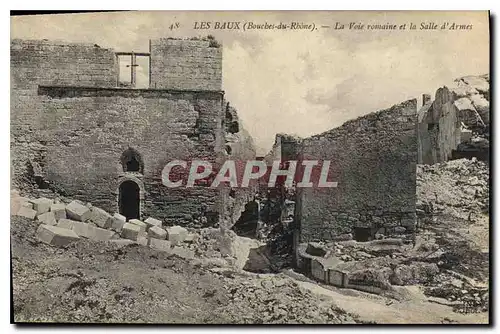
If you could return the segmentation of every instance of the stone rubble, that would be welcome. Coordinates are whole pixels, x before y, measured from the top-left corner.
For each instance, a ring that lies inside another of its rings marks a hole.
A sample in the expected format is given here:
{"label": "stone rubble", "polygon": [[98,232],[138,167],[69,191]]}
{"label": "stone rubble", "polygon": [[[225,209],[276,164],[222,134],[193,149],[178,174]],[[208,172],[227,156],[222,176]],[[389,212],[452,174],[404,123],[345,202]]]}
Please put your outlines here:
{"label": "stone rubble", "polygon": [[90,219],[92,214],[91,210],[86,206],[77,201],[73,201],[67,205],[66,208],[66,213],[68,218],[74,220],[83,222]]}
{"label": "stone rubble", "polygon": [[78,235],[71,230],[59,227],[41,224],[38,229],[36,233],[38,239],[43,242],[55,246],[65,246],[79,239]]}

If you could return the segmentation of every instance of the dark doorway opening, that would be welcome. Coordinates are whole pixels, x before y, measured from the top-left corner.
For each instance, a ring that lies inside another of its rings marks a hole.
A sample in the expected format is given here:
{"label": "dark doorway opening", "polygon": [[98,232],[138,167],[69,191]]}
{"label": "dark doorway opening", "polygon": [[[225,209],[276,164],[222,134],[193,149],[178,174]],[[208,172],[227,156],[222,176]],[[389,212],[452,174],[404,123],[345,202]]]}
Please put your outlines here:
{"label": "dark doorway opening", "polygon": [[139,187],[136,182],[130,181],[125,181],[120,185],[119,192],[119,211],[127,220],[132,219],[140,219],[140,191]]}
{"label": "dark doorway opening", "polygon": [[232,228],[235,233],[240,236],[251,238],[256,238],[259,216],[259,209],[257,201],[250,201],[245,205],[245,209],[238,220]]}
{"label": "dark doorway opening", "polygon": [[370,228],[366,228],[356,227],[354,230],[354,239],[359,242],[364,242],[369,241],[373,239],[372,234],[372,229]]}

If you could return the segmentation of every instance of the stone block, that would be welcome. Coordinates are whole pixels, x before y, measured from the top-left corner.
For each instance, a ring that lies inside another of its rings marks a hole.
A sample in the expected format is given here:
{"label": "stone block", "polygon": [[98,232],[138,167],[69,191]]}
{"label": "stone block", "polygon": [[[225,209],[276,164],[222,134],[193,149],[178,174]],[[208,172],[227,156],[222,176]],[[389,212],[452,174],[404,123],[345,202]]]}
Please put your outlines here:
{"label": "stone block", "polygon": [[309,242],[307,246],[306,251],[307,253],[314,256],[318,256],[322,257],[325,256],[327,251],[326,250],[322,245],[316,242]]}
{"label": "stone block", "polygon": [[45,198],[40,198],[32,201],[33,205],[33,209],[37,212],[37,215],[42,214],[49,211],[50,210],[50,206],[53,204],[53,200]]}
{"label": "stone block", "polygon": [[170,251],[171,247],[171,245],[170,241],[157,239],[152,238],[152,239],[149,240],[149,247],[156,250],[163,251]]}
{"label": "stone block", "polygon": [[92,227],[87,223],[81,222],[63,218],[58,221],[57,226],[58,227],[73,230],[77,235],[81,237],[88,238],[90,234],[89,229]]}
{"label": "stone block", "polygon": [[55,216],[53,212],[46,212],[37,216],[37,220],[43,224],[48,225],[55,226],[57,223]]}
{"label": "stone block", "polygon": [[139,234],[137,238],[136,243],[140,245],[147,246],[148,244],[148,239],[146,235],[140,234]]}
{"label": "stone block", "polygon": [[129,222],[130,223],[125,223],[121,231],[121,237],[127,239],[134,240],[132,241],[137,241],[137,239],[141,230],[141,227],[137,225],[133,224]]}
{"label": "stone block", "polygon": [[173,227],[168,227],[166,228],[167,234],[167,238],[172,244],[173,245],[177,245],[183,242],[187,236],[188,232],[185,228],[178,226],[171,226]]}
{"label": "stone block", "polygon": [[20,207],[24,207],[26,208],[33,209],[33,203],[27,202],[21,202],[20,205]]}
{"label": "stone block", "polygon": [[104,210],[100,208],[93,206],[91,209],[91,217],[90,219],[98,226],[106,229],[111,227],[112,225],[112,219],[111,215]]}
{"label": "stone block", "polygon": [[65,246],[79,239],[78,235],[74,231],[62,228],[55,226],[53,226],[42,224],[38,228],[36,234],[37,238],[41,241],[48,244],[55,246]]}
{"label": "stone block", "polygon": [[146,232],[147,228],[147,225],[143,222],[137,219],[132,219],[128,221],[130,222],[129,223],[133,224],[140,227],[140,232]]}
{"label": "stone block", "polygon": [[120,233],[123,227],[126,222],[126,217],[118,213],[115,213],[112,218],[112,220],[111,229],[119,233]]}
{"label": "stone block", "polygon": [[324,270],[323,266],[320,261],[319,262],[317,258],[313,258],[311,261],[311,275],[317,280],[322,282],[326,282],[327,280],[326,276],[327,272]]}
{"label": "stone block", "polygon": [[36,211],[27,207],[20,207],[16,214],[18,216],[24,217],[30,219],[34,219],[37,213]]}
{"label": "stone block", "polygon": [[66,206],[66,210],[67,218],[78,221],[85,221],[91,218],[91,213],[90,209],[86,206],[76,201],[72,201],[71,203]]}
{"label": "stone block", "polygon": [[143,222],[147,225],[147,229],[152,228],[150,227],[156,226],[161,228],[162,226],[162,221],[155,219],[151,217],[149,217]]}
{"label": "stone block", "polygon": [[104,229],[99,227],[91,226],[89,224],[87,231],[87,238],[96,241],[106,241],[110,240],[115,236],[115,232],[110,230]]}
{"label": "stone block", "polygon": [[50,212],[53,212],[54,215],[56,220],[64,219],[67,218],[66,215],[66,205],[63,203],[55,203],[57,204],[52,204],[50,207]]}
{"label": "stone block", "polygon": [[149,234],[150,238],[161,239],[166,239],[167,235],[167,232],[163,229],[161,227],[155,226],[153,226],[148,229],[148,236]]}

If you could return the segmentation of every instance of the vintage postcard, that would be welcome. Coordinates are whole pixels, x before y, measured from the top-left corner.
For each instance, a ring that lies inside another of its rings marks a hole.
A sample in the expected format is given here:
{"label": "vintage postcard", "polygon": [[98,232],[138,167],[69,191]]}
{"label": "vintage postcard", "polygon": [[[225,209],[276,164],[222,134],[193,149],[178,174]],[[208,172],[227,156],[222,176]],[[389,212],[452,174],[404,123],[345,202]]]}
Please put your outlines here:
{"label": "vintage postcard", "polygon": [[487,11],[140,11],[11,16],[10,83],[12,323],[228,324],[489,324],[489,236],[490,44],[490,17]]}

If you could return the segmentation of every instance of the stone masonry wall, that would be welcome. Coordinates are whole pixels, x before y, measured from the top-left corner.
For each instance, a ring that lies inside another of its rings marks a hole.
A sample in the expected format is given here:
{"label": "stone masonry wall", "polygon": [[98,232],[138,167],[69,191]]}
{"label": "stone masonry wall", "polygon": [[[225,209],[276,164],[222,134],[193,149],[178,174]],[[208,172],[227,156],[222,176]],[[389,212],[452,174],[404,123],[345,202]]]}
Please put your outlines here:
{"label": "stone masonry wall", "polygon": [[38,85],[61,85],[103,87],[115,87],[118,73],[115,54],[113,50],[100,47],[94,44],[80,44],[50,41],[22,40],[11,40],[11,158],[11,174],[14,183],[19,181],[26,172],[27,160],[36,158],[35,153],[43,147],[36,134],[39,127],[42,123],[41,103],[38,94]]}
{"label": "stone masonry wall", "polygon": [[90,202],[111,212],[118,211],[117,202],[119,180],[125,175],[120,160],[122,153],[130,147],[139,153],[144,164],[143,175],[135,175],[144,185],[144,193],[142,214],[164,220],[191,221],[194,214],[199,213],[203,203],[214,206],[217,200],[217,191],[204,187],[184,188],[168,188],[161,184],[161,172],[169,161],[178,159],[182,160],[201,159],[216,161],[217,155],[222,149],[222,131],[220,126],[222,114],[222,94],[213,92],[184,92],[119,89],[89,89],[49,87],[40,87],[41,107],[39,136],[45,144],[41,166],[46,171],[46,179],[66,196]]}
{"label": "stone masonry wall", "polygon": [[214,40],[187,40],[165,39],[159,39],[157,40],[151,40],[150,48],[151,58],[150,64],[151,78],[151,88],[174,89],[203,90],[222,90],[222,47]]}
{"label": "stone masonry wall", "polygon": [[331,160],[329,176],[328,180],[338,182],[338,188],[297,188],[296,220],[300,234],[295,242],[303,242],[319,240],[331,240],[343,234],[354,233],[356,227],[371,229],[372,233],[396,234],[413,231],[415,223],[417,143],[416,100],[409,100],[392,107],[348,122],[341,126],[319,135],[304,139],[301,159]]}

